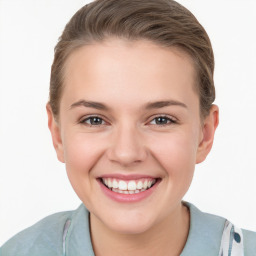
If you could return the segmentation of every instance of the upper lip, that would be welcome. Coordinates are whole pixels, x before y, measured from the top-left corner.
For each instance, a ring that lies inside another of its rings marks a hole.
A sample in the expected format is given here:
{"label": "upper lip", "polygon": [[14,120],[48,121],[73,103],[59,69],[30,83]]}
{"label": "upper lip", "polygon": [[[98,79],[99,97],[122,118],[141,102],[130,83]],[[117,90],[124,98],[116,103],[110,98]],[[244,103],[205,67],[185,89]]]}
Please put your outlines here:
{"label": "upper lip", "polygon": [[99,178],[114,178],[122,180],[134,180],[146,178],[156,179],[160,177],[151,176],[151,175],[135,174],[120,174],[114,173],[116,174],[105,174],[98,177]]}

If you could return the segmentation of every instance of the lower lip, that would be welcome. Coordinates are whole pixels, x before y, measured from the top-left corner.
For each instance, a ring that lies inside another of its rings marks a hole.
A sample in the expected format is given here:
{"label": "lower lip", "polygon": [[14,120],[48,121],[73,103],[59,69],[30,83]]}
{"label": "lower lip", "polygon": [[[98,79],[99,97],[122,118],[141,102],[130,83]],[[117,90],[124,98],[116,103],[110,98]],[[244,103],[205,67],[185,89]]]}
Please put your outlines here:
{"label": "lower lip", "polygon": [[99,180],[98,181],[102,190],[104,194],[113,200],[117,201],[118,202],[130,203],[137,202],[141,201],[147,198],[155,191],[157,187],[160,182],[160,179],[158,179],[156,183],[150,188],[142,192],[131,194],[124,194],[115,192],[109,189]]}

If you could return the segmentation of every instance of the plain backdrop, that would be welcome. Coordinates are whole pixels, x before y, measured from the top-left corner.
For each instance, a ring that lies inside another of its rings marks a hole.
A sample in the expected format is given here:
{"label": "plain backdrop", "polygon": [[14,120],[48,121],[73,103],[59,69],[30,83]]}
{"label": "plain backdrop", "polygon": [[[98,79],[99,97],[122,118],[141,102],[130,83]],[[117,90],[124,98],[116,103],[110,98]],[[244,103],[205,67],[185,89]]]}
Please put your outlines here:
{"label": "plain backdrop", "polygon": [[[81,202],[74,192],[66,176],[65,166],[57,161],[47,126],[47,118],[45,108],[48,96],[50,69],[53,58],[53,49],[65,25],[74,13],[89,1],[71,0],[0,0],[0,245],[16,233],[52,213],[77,208]],[[256,145],[256,29],[256,1],[226,0],[209,1],[205,0],[179,0],[179,2],[191,10],[206,29],[211,39],[215,54],[216,62],[215,80],[217,96],[216,104],[220,106],[220,124],[217,130],[214,145],[211,153],[204,163],[196,166],[195,176],[191,187],[185,198],[204,211],[224,216],[240,227],[256,231],[256,185]]]}

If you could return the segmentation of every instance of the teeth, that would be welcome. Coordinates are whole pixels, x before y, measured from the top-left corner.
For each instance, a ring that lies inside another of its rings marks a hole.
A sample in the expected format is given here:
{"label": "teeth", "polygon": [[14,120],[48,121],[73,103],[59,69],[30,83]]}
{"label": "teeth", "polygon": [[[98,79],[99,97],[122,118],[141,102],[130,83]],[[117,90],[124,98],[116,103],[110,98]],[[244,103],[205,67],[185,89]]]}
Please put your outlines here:
{"label": "teeth", "polygon": [[112,191],[117,193],[128,194],[133,194],[142,192],[146,190],[146,189],[137,190],[133,191],[135,190],[129,190],[131,191],[127,190],[126,191],[122,190],[113,188]]}
{"label": "teeth", "polygon": [[119,184],[119,189],[122,190],[127,190],[127,183],[124,181],[120,180],[118,186]]}
{"label": "teeth", "polygon": [[106,185],[110,188],[112,188],[113,187],[111,179],[108,179],[108,185]]}
{"label": "teeth", "polygon": [[134,190],[132,191],[136,190],[136,182],[134,181],[129,181],[128,184],[128,190]]}
{"label": "teeth", "polygon": [[119,193],[130,194],[139,193],[144,191],[149,188],[154,184],[156,183],[156,179],[146,179],[146,178],[139,180],[132,180],[128,181],[122,180],[118,180],[110,178],[103,178],[102,180],[105,185],[110,189],[112,189],[112,191]]}
{"label": "teeth", "polygon": [[[112,185],[113,188],[118,188],[118,183],[114,178]],[[104,180],[104,179],[103,178],[103,180]]]}
{"label": "teeth", "polygon": [[138,189],[142,189],[143,188],[143,184],[142,181],[139,181],[137,184],[136,188]]}

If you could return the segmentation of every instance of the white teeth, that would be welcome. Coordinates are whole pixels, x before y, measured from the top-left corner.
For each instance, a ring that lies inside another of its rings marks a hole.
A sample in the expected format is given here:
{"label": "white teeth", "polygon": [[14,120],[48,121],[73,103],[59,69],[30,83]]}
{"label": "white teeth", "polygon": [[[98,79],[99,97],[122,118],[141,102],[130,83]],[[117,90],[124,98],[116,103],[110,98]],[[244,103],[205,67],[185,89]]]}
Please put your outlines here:
{"label": "white teeth", "polygon": [[120,190],[127,190],[127,183],[124,181],[120,180],[118,185],[120,186],[118,186]]}
{"label": "white teeth", "polygon": [[126,181],[124,180],[118,180],[110,178],[102,178],[103,183],[109,188],[113,190],[112,191],[119,193],[131,194],[138,193],[142,192],[151,187],[152,187],[152,185],[156,183],[156,179],[145,179],[137,181],[135,180]]}
{"label": "white teeth", "polygon": [[132,191],[136,190],[136,182],[134,181],[129,181],[128,184],[128,190],[134,190]]}
{"label": "white teeth", "polygon": [[132,190],[128,191],[130,190],[123,191],[125,190],[123,190],[112,188],[112,191],[117,193],[128,194],[133,194],[142,192],[146,190],[147,189],[135,190],[136,191]]}
{"label": "white teeth", "polygon": [[137,184],[136,188],[138,189],[142,189],[143,188],[143,184],[142,181],[139,181]]}
{"label": "white teeth", "polygon": [[113,187],[111,179],[109,177],[108,181],[108,185],[106,185],[110,188],[112,188]]}
{"label": "white teeth", "polygon": [[113,188],[118,188],[118,183],[114,178],[112,185]]}

